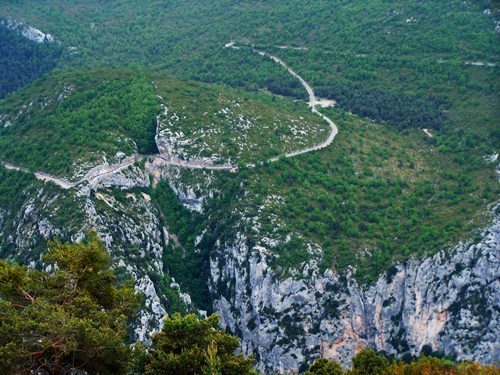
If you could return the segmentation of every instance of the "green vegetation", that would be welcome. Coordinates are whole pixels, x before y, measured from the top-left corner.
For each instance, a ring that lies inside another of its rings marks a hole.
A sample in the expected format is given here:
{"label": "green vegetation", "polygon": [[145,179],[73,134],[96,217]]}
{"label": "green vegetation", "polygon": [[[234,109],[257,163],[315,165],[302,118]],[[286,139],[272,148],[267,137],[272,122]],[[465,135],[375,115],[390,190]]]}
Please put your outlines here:
{"label": "green vegetation", "polygon": [[[243,170],[236,176],[220,176],[220,186],[228,186],[231,179],[237,186],[232,199],[227,199],[210,212],[231,212],[235,214],[214,217],[227,234],[243,231],[254,244],[269,236],[281,243],[271,249],[279,256],[274,265],[286,269],[297,266],[312,256],[304,251],[308,243],[317,243],[323,250],[322,268],[333,267],[342,273],[350,265],[356,265],[358,279],[369,283],[393,263],[411,256],[430,254],[460,240],[474,237],[475,229],[485,224],[488,219],[486,214],[479,215],[497,195],[498,187],[495,172],[478,156],[469,155],[467,163],[460,157],[450,158],[448,154],[437,151],[439,146],[429,137],[417,131],[409,131],[404,134],[381,125],[352,116],[336,109],[326,112],[338,124],[341,131],[332,146],[324,150],[277,162],[254,169]],[[259,228],[245,225],[238,216],[254,219],[259,223]]]}
{"label": "green vegetation", "polygon": [[[469,111],[460,105],[466,99],[480,95],[479,103],[495,97],[498,90],[498,67],[466,66],[467,62],[498,62],[500,50],[494,21],[498,14],[496,3],[488,0],[469,2],[454,0],[431,2],[372,0],[360,3],[343,0],[306,2],[295,0],[284,4],[278,1],[259,2],[252,4],[227,0],[207,3],[192,0],[164,3],[158,0],[143,1],[140,8],[129,2],[76,1],[69,5],[61,0],[51,0],[26,8],[22,2],[1,4],[0,11],[14,18],[23,18],[58,37],[67,45],[78,47],[78,53],[65,58],[64,65],[96,64],[140,66],[151,70],[165,72],[179,78],[225,83],[250,89],[267,88],[278,94],[304,97],[305,93],[299,83],[276,64],[248,50],[235,50],[221,48],[230,40],[254,44],[274,52],[285,59],[316,87],[319,94],[336,99],[343,108],[374,119],[387,121],[398,127],[414,126],[439,129],[449,121],[449,127],[464,129],[491,128],[494,122],[474,121],[463,125],[461,116],[445,115],[444,111],[463,113]],[[478,75],[487,78],[478,83]],[[277,46],[306,48],[301,50]]]}
{"label": "green vegetation", "polygon": [[372,375],[381,374],[389,365],[389,361],[385,357],[381,355],[377,355],[373,349],[366,349],[361,351],[353,357],[352,361],[353,365],[352,372],[355,375],[363,375],[368,374]]}
{"label": "green vegetation", "polygon": [[308,375],[340,375],[344,374],[349,375],[420,375],[424,374],[443,375],[493,375],[498,374],[499,368],[493,365],[487,366],[483,366],[476,362],[464,362],[458,363],[448,359],[439,358],[423,355],[418,358],[414,358],[406,362],[398,360],[390,362],[387,358],[371,349],[364,349],[355,355],[352,360],[353,364],[353,368],[343,372],[338,362],[334,360],[328,360],[324,358],[320,358],[316,360],[305,374]]}
{"label": "green vegetation", "polygon": [[[485,209],[499,197],[498,177],[484,157],[499,151],[499,35],[495,30],[500,12],[497,1],[334,0],[247,1],[149,0],[140,1],[48,0],[40,2],[21,0],[0,3],[0,15],[20,20],[55,35],[62,45],[36,45],[0,27],[0,99],[0,151],[0,161],[77,180],[91,167],[103,161],[114,162],[116,152],[155,154],[155,121],[163,103],[168,110],[158,124],[181,158],[211,158],[218,162],[252,163],[318,142],[326,137],[327,126],[311,114],[301,100],[307,96],[299,81],[274,62],[252,50],[257,47],[282,58],[314,87],[318,96],[336,100],[337,108],[322,111],[338,124],[341,131],[330,148],[229,174],[192,171],[178,173],[201,183],[188,186],[210,190],[202,215],[186,210],[165,181],[148,191],[171,237],[163,256],[163,275],[148,275],[170,301],[161,301],[170,312],[188,309],[170,283],[171,275],[192,296],[196,308],[212,310],[208,286],[210,257],[243,234],[249,248],[262,244],[273,254],[272,265],[280,276],[316,258],[323,270],[330,268],[341,273],[354,266],[358,280],[367,284],[396,262],[433,253],[472,236],[489,221]],[[137,299],[130,286],[117,283],[101,244],[92,235],[86,243],[78,245],[53,244],[45,260],[59,267],[46,273],[0,262],[0,357],[2,372],[72,372],[75,367],[88,372],[125,373],[131,349],[124,344],[125,326]],[[239,342],[217,329],[217,318],[200,319],[175,315],[154,338],[152,347],[135,347],[135,371],[139,373],[250,373],[250,360],[231,354]],[[82,212],[82,198],[35,181],[33,176],[0,168],[0,256],[21,261],[37,260],[45,245],[43,238],[31,239],[30,255],[15,252],[24,219],[50,218],[55,227],[74,230]],[[445,359],[422,358],[411,363],[390,362],[372,351],[364,351],[355,357],[349,374],[496,373],[499,369],[454,363]],[[140,257],[141,249],[126,243],[120,256],[147,273],[151,268],[147,256]],[[125,215],[141,218],[132,210],[119,212],[101,200],[95,208],[109,214],[115,230]],[[309,373],[341,373],[336,363],[320,359]],[[124,208],[129,197],[119,190],[110,192]],[[216,293],[227,294],[234,285],[216,285]],[[298,336],[299,329],[286,320],[289,335]],[[39,217],[30,217],[28,211],[36,205],[41,212]],[[237,49],[223,47],[231,40],[237,41]]]}
{"label": "green vegetation", "polygon": [[199,251],[195,251],[194,239],[202,223],[202,216],[185,208],[175,194],[165,182],[161,181],[155,189],[150,192],[160,212],[163,222],[170,234],[169,246],[163,253],[163,258],[165,269],[181,286],[184,290],[188,291],[197,308],[212,311],[211,301],[207,283],[210,268],[209,261],[210,248],[212,244],[204,240],[198,247]]}
{"label": "green vegetation", "polygon": [[70,373],[76,369],[92,373],[125,373],[127,366],[126,358],[130,352],[124,341],[127,319],[133,316],[139,302],[132,285],[115,285],[115,277],[110,268],[111,260],[106,250],[95,234],[90,233],[85,242],[78,244],[62,244],[58,242],[51,242],[44,260],[53,267],[51,272],[31,270],[0,260],[0,370],[5,374],[41,372],[52,374]]}
{"label": "green vegetation", "polygon": [[328,360],[325,358],[320,358],[315,361],[305,373],[305,375],[342,375],[343,371],[341,365],[337,361],[333,360]]}
{"label": "green vegetation", "polygon": [[34,177],[28,174],[21,172],[8,170],[4,168],[0,168],[0,207],[6,211],[14,211],[19,210],[22,201],[20,200],[13,199],[14,196],[25,189],[29,184],[34,182]]}
{"label": "green vegetation", "polygon": [[215,315],[199,320],[193,314],[182,317],[178,314],[166,319],[161,332],[154,334],[151,347],[140,344],[131,347],[125,344],[127,320],[133,317],[139,305],[140,296],[135,293],[132,282],[117,284],[117,277],[111,269],[111,259],[103,244],[94,233],[88,233],[84,242],[75,244],[65,244],[55,241],[49,242],[49,250],[44,256],[45,263],[51,266],[51,271],[36,271],[0,260],[0,369],[3,374],[35,373],[66,374],[82,371],[94,374],[124,374],[128,373],[151,374],[255,374],[251,364],[254,359],[234,354],[239,345],[239,339],[218,329],[219,318]]}
{"label": "green vegetation", "polygon": [[[1,167],[0,172],[0,259],[6,259],[15,260],[21,264],[26,264],[33,259],[40,259],[40,255],[46,251],[47,244],[45,239],[36,237],[29,238],[30,249],[29,253],[20,252],[17,246],[22,237],[16,232],[20,222],[34,217],[28,211],[36,205],[45,218],[49,218],[54,225],[61,228],[69,228],[82,219],[80,200],[63,194],[55,185],[42,183],[36,180],[34,176],[23,172],[8,170]],[[42,191],[44,196],[38,195]]]}
{"label": "green vegetation", "polygon": [[[364,2],[332,1],[245,2],[225,0],[214,2],[145,0],[140,5],[124,1],[76,1],[50,0],[33,4],[22,1],[0,4],[0,13],[26,22],[54,35],[67,47],[76,47],[76,53],[65,54],[58,66],[63,70],[84,66],[108,66],[114,69],[80,72],[80,83],[69,73],[58,73],[10,96],[0,104],[1,122],[14,124],[0,130],[0,158],[29,167],[67,175],[77,174],[75,162],[93,164],[104,154],[111,158],[117,150],[132,153],[134,140],[140,153],[154,148],[152,120],[160,110],[155,93],[164,96],[165,105],[180,116],[172,131],[183,131],[180,141],[195,139],[195,143],[176,148],[183,157],[218,155],[219,160],[251,161],[284,151],[290,120],[278,118],[284,111],[305,118],[307,124],[319,124],[302,105],[267,93],[249,94],[219,86],[165,79],[165,75],[232,86],[304,99],[306,94],[300,83],[277,64],[251,50],[250,44],[281,57],[313,86],[319,95],[337,100],[339,109],[324,111],[338,123],[341,131],[331,148],[249,170],[242,168],[238,175],[218,175],[212,180],[218,194],[207,205],[207,218],[179,217],[174,197],[160,186],[156,201],[178,235],[180,245],[166,252],[165,264],[188,290],[205,290],[196,300],[207,304],[204,272],[200,277],[187,272],[186,264],[204,269],[215,241],[233,239],[238,231],[245,233],[251,246],[271,236],[281,241],[272,250],[277,256],[273,264],[283,270],[296,267],[314,256],[303,250],[310,242],[323,248],[322,267],[343,271],[356,264],[358,279],[369,282],[396,261],[433,252],[471,236],[486,221],[485,208],[499,196],[493,163],[488,165],[482,158],[497,150],[500,139],[497,123],[500,113],[498,103],[500,46],[494,22],[499,13],[497,2],[448,0],[435,2],[369,0]],[[262,116],[263,122],[280,121],[280,126],[243,131],[218,112],[234,99],[242,96],[254,116]],[[194,237],[201,221],[210,234],[199,257],[194,251]],[[322,134],[312,132],[303,140],[287,138],[287,142],[311,142]],[[229,40],[236,40],[240,49],[222,48]],[[50,98],[68,95],[63,101],[45,100],[46,92],[51,92]],[[349,115],[348,111],[380,122],[373,122]],[[122,68],[155,73],[129,73]],[[156,93],[147,77],[155,77]],[[32,102],[36,111],[21,106]],[[252,226],[251,219],[256,219],[260,226]]]}
{"label": "green vegetation", "polygon": [[[321,49],[337,53],[370,54],[374,53],[399,57],[417,54],[456,58],[493,60],[498,52],[497,37],[494,33],[494,21],[495,3],[487,0],[465,3],[458,0],[447,0],[439,2],[392,1],[372,0],[362,3],[338,0],[334,4],[326,0],[315,2],[313,8],[309,2],[294,0],[285,4],[278,1],[250,3],[227,0],[202,4],[195,0],[164,2],[157,0],[142,1],[140,8],[129,2],[76,1],[68,4],[62,0],[51,0],[26,6],[24,1],[1,4],[2,14],[26,21],[58,37],[65,44],[78,47],[78,54],[72,57],[75,64],[83,61],[88,63],[137,64],[153,69],[168,69],[215,78],[223,72],[228,76],[235,73],[227,68],[239,60],[230,57],[228,64],[219,65],[225,55],[221,47],[231,39],[246,40],[263,45],[280,45]],[[238,79],[243,80],[248,74],[243,68]],[[491,15],[481,14],[485,8],[493,9]],[[251,74],[259,71],[249,64]],[[133,11],[135,17],[126,17]],[[117,17],[109,18],[110,13]]]}
{"label": "green vegetation", "polygon": [[237,163],[261,161],[322,142],[328,136],[330,129],[318,116],[313,114],[303,102],[293,102],[289,99],[263,93],[251,93],[217,85],[210,85],[194,82],[184,82],[172,79],[155,81],[156,91],[162,98],[167,111],[160,118],[159,130],[163,130],[163,136],[173,148],[176,154],[183,158],[198,157],[212,158],[216,161]]}
{"label": "green vegetation", "polygon": [[10,123],[8,127],[0,126],[0,159],[35,170],[66,176],[73,176],[81,171],[81,167],[95,164],[105,156],[110,160],[119,151],[129,154],[133,152],[150,153],[155,151],[155,117],[159,110],[159,104],[154,94],[152,86],[145,76],[122,70],[101,69],[61,73],[46,76],[34,84],[11,95],[0,104],[3,124]]}
{"label": "green vegetation", "polygon": [[[498,106],[494,105],[500,85],[497,66],[476,66],[466,65],[477,60],[468,60],[464,57],[444,61],[439,55],[427,55],[415,52],[409,56],[388,56],[379,54],[357,55],[350,54],[341,58],[324,51],[283,51],[275,51],[298,70],[306,79],[311,77],[311,83],[319,95],[337,100],[339,107],[373,120],[386,122],[395,128],[401,130],[409,127],[434,129],[433,133],[435,137],[452,148],[466,148],[469,152],[489,150],[500,141],[499,135],[495,131],[495,119],[499,114]],[[496,62],[499,58],[492,56],[491,61]]]}
{"label": "green vegetation", "polygon": [[246,375],[257,374],[253,369],[252,358],[246,358],[241,354],[233,354],[239,348],[239,340],[234,336],[228,334],[218,329],[219,319],[217,315],[212,315],[207,318],[199,320],[194,314],[183,316],[175,314],[170,318],[166,318],[162,330],[153,336],[152,345],[144,356],[143,363],[144,367],[140,366],[137,372],[149,375],[171,374],[186,375],[204,374],[217,375]]}
{"label": "green vegetation", "polygon": [[500,370],[497,366],[491,365],[484,366],[476,362],[469,363],[467,362],[457,364],[449,360],[441,359],[430,357],[421,357],[419,359],[409,363],[398,362],[394,363],[381,373],[384,375],[416,375],[423,374],[464,375],[474,374],[483,375],[497,375]]}
{"label": "green vegetation", "polygon": [[[232,243],[238,233],[244,233],[248,240],[248,246],[263,245],[276,255],[272,266],[282,272],[297,267],[315,257],[321,260],[322,269],[333,268],[341,273],[355,264],[357,279],[368,284],[392,264],[412,256],[423,256],[474,237],[477,229],[486,224],[489,218],[484,212],[499,192],[496,175],[480,154],[470,154],[464,159],[465,151],[441,151],[447,146],[419,131],[407,129],[404,133],[348,114],[340,110],[324,110],[339,126],[341,131],[332,146],[321,151],[251,169],[243,168],[236,174],[211,173],[207,179],[212,180],[210,190],[218,192],[205,206],[205,218],[182,207],[172,192],[165,195],[162,183],[153,194],[164,212],[171,211],[166,217],[166,223],[172,223],[174,233],[178,234],[181,248],[167,252],[165,263],[174,276],[181,279],[183,287],[195,291],[206,282],[208,275],[198,270],[208,269],[208,258],[217,238],[222,243]],[[196,171],[183,171],[179,179],[190,186],[203,185]],[[203,229],[207,230],[199,247],[200,253],[195,252],[194,239]],[[319,245],[324,252],[321,258],[318,252],[305,252],[310,243]],[[266,245],[265,238],[277,240],[277,245]]]}
{"label": "green vegetation", "polygon": [[[160,103],[153,90],[149,75],[133,71],[113,69],[91,69],[52,74],[11,95],[0,104],[0,159],[37,171],[42,171],[76,179],[92,166],[103,161],[103,157],[112,162],[116,152],[150,154],[157,153],[154,137],[156,133],[156,117],[160,112]],[[329,128],[302,103],[294,103],[288,99],[266,94],[249,93],[225,87],[162,78],[155,81],[156,91],[161,94],[169,113],[160,117],[159,127],[165,139],[176,139],[172,145],[180,157],[210,157],[218,162],[229,161],[235,163],[261,160],[319,143],[327,137]]]}
{"label": "green vegetation", "polygon": [[0,172],[0,259],[11,259],[18,253],[15,245],[8,234],[15,232],[15,225],[16,215],[20,212],[26,197],[35,194],[35,177],[22,172],[8,170],[1,167]]}
{"label": "green vegetation", "polygon": [[10,30],[0,24],[0,99],[6,95],[31,82],[54,68],[62,52],[61,48],[58,44],[42,45],[22,37],[15,31]]}

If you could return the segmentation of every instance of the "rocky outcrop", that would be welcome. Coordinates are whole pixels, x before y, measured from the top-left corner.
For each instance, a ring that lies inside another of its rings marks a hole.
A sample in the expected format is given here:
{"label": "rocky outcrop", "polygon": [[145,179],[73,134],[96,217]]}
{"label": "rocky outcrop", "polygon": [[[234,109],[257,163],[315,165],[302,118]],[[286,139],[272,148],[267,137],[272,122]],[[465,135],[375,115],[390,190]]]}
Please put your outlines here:
{"label": "rocky outcrop", "polygon": [[[171,236],[160,221],[159,214],[149,196],[146,192],[137,189],[149,187],[149,175],[130,157],[123,160],[120,164],[99,166],[88,172],[85,180],[78,185],[64,189],[58,184],[37,183],[32,187],[28,187],[19,196],[26,199],[18,211],[0,210],[0,247],[3,257],[10,260],[15,259],[32,267],[43,268],[43,260],[41,256],[46,250],[46,241],[56,236],[65,240],[78,241],[84,238],[86,230],[91,229],[96,231],[112,255],[114,266],[118,273],[134,279],[137,291],[144,293],[144,302],[133,328],[135,338],[144,341],[149,340],[149,335],[159,329],[166,315],[169,303],[164,286],[173,283],[163,262],[163,253]],[[188,310],[193,310],[189,296],[176,284],[170,292],[178,295]],[[129,190],[117,195],[109,188]]]}
{"label": "rocky outcrop", "polygon": [[243,351],[256,353],[260,370],[267,372],[284,372],[304,369],[304,365],[319,356],[338,359],[348,366],[351,356],[367,345],[392,355],[418,354],[424,346],[464,359],[472,359],[488,363],[500,361],[500,326],[499,322],[500,286],[500,221],[498,216],[493,225],[484,232],[480,241],[474,244],[461,244],[452,250],[442,251],[431,257],[421,260],[413,259],[392,267],[371,286],[362,288],[350,275],[340,276],[330,270],[320,273],[316,262],[305,263],[299,273],[281,280],[270,266],[271,254],[261,246],[247,248],[246,239],[240,236],[233,244],[218,244],[218,256],[212,258],[210,287],[214,300],[214,309],[221,315],[223,324],[243,338]]}
{"label": "rocky outcrop", "polygon": [[17,31],[20,35],[34,42],[39,43],[51,43],[55,41],[54,37],[51,34],[45,33],[33,27],[22,22],[10,19],[0,19],[0,24],[8,28],[9,29]]}

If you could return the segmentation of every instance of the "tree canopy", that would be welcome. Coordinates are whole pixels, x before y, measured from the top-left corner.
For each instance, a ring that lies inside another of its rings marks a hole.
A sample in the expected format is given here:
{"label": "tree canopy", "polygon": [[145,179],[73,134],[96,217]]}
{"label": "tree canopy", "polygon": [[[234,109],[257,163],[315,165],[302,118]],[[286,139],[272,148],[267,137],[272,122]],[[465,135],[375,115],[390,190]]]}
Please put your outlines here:
{"label": "tree canopy", "polygon": [[180,375],[209,374],[234,375],[256,374],[252,366],[253,358],[247,358],[240,354],[234,354],[239,347],[239,339],[219,329],[219,318],[216,314],[200,320],[193,314],[182,316],[177,313],[165,320],[162,330],[152,337],[152,346],[145,359],[145,373],[149,375],[172,374]]}
{"label": "tree canopy", "polygon": [[462,362],[458,363],[446,358],[439,358],[423,355],[418,358],[413,358],[407,362],[395,359],[390,362],[384,355],[377,353],[372,348],[367,348],[356,354],[352,359],[353,367],[344,371],[337,361],[324,358],[320,358],[315,361],[305,373],[305,375],[413,375],[431,374],[436,375],[465,375],[474,374],[491,375],[498,374],[499,368],[492,365],[482,365],[476,362]]}
{"label": "tree canopy", "polygon": [[343,371],[341,365],[337,361],[333,360],[329,360],[325,358],[318,358],[305,373],[305,375],[342,375]]}
{"label": "tree canopy", "polygon": [[110,267],[110,258],[104,246],[95,233],[89,233],[82,243],[66,244],[56,241],[49,242],[49,250],[44,259],[50,271],[38,271],[0,260],[0,372],[5,374],[14,373],[70,374],[77,370],[93,373],[109,373],[118,374],[126,372],[129,349],[125,343],[125,338],[128,318],[132,317],[138,306],[139,296],[134,291],[132,284],[116,285],[116,278]]}

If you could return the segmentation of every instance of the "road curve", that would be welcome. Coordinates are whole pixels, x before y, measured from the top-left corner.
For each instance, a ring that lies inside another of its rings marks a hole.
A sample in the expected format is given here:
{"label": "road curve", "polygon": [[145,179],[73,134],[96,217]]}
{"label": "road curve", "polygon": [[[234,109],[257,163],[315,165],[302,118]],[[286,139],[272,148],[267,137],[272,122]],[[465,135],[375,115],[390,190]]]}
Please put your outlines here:
{"label": "road curve", "polygon": [[[338,128],[332,120],[320,112],[317,108],[319,104],[312,87],[297,73],[291,68],[281,59],[264,51],[253,48],[251,50],[260,55],[268,58],[281,65],[294,77],[298,79],[307,92],[309,97],[308,103],[313,113],[321,117],[330,127],[330,132],[327,138],[322,142],[312,146],[287,153],[283,155],[273,157],[267,160],[269,162],[273,162],[277,161],[282,157],[291,158],[303,154],[322,149],[330,145],[334,140],[338,132]],[[171,165],[189,169],[223,170],[227,170],[231,171],[237,169],[237,166],[225,164],[223,165],[212,165],[204,163],[191,162],[187,161],[172,160],[165,157],[160,154],[159,158],[163,164]],[[226,43],[224,48],[231,48],[236,50],[240,50],[240,47],[234,42]],[[255,163],[247,163],[246,167],[251,168],[255,167]]]}
{"label": "road curve", "polygon": [[[288,70],[289,73],[300,81],[302,85],[306,90],[309,96],[309,106],[311,107],[311,111],[319,116],[329,124],[331,130],[326,140],[316,145],[288,153],[283,156],[287,157],[292,157],[324,148],[328,146],[333,142],[335,137],[338,133],[338,128],[334,122],[329,118],[317,110],[318,102],[311,86],[297,73],[292,69],[281,59],[273,55],[267,53],[261,50],[253,49],[253,51],[269,58],[278,63]],[[279,159],[279,157],[270,158],[270,161],[275,161]],[[234,45],[230,46],[234,48]]]}
{"label": "road curve", "polygon": [[[100,178],[110,174],[116,173],[128,167],[141,157],[141,156],[135,154],[116,164],[104,164],[97,166],[92,169],[82,178],[74,183],[61,177],[38,171],[33,173],[36,179],[45,182],[51,182],[65,190],[70,189],[87,182],[92,186],[96,185]],[[32,173],[27,169],[6,162],[2,163],[3,167],[10,170],[14,170],[26,173]]]}

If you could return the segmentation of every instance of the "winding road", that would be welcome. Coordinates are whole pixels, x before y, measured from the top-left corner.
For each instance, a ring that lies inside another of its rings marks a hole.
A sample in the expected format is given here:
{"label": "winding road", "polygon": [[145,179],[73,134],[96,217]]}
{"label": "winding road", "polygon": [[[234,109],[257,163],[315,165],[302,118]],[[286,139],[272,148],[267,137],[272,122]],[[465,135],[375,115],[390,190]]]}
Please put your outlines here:
{"label": "winding road", "polygon": [[[290,152],[283,155],[273,157],[267,160],[269,162],[273,162],[277,161],[282,157],[288,158],[322,149],[330,145],[334,140],[338,132],[338,128],[333,121],[318,110],[319,102],[312,87],[297,73],[291,68],[281,59],[264,51],[252,48],[252,51],[262,56],[267,57],[284,67],[292,76],[299,80],[308,93],[309,99],[308,103],[313,113],[321,117],[330,127],[330,132],[327,138],[322,142],[313,146]],[[238,166],[226,164],[222,165],[217,165],[202,163],[185,161],[177,159],[173,160],[161,155],[158,156],[162,163],[190,169],[224,170],[236,170]],[[241,47],[237,46],[235,42],[232,42],[225,44],[224,48],[231,48],[239,51]],[[252,168],[256,165],[252,163],[248,163],[245,167]]]}
{"label": "winding road", "polygon": [[[263,56],[269,57],[274,61],[286,68],[291,75],[298,79],[306,90],[309,96],[309,106],[311,107],[311,111],[319,116],[329,124],[331,130],[326,140],[318,144],[313,146],[288,153],[283,156],[287,157],[292,157],[310,152],[324,148],[328,146],[333,142],[335,137],[338,133],[338,128],[334,122],[329,118],[317,110],[318,101],[312,88],[303,78],[287,65],[284,61],[277,57],[260,50],[252,49],[256,52]],[[270,158],[270,161],[275,161],[279,159],[279,157]]]}
{"label": "winding road", "polygon": [[[335,137],[338,133],[338,129],[333,121],[318,110],[319,102],[311,86],[297,73],[292,69],[281,59],[264,51],[252,48],[252,51],[262,56],[267,57],[284,67],[292,76],[298,79],[309,95],[309,100],[308,102],[312,112],[320,117],[330,125],[330,132],[326,140],[313,146],[301,149],[268,159],[268,163],[277,161],[282,157],[288,158],[315,151],[327,147],[334,141]],[[136,161],[145,157],[137,154],[133,154],[116,164],[102,164],[93,168],[82,178],[74,183],[64,178],[41,172],[37,172],[33,173],[37,179],[46,182],[51,182],[64,189],[70,189],[86,182],[95,187],[101,178],[107,175],[111,175],[124,169],[135,163]],[[149,156],[153,165],[170,165],[183,168],[228,171],[237,171],[238,166],[227,164],[217,165],[204,162],[186,161],[169,157],[159,154]],[[7,169],[21,171],[27,173],[32,173],[28,170],[9,163],[1,163]],[[236,50],[241,49],[233,42],[225,44],[225,48],[232,48]],[[252,163],[248,163],[245,167],[252,168],[256,165]]]}

